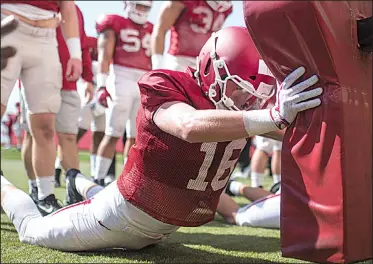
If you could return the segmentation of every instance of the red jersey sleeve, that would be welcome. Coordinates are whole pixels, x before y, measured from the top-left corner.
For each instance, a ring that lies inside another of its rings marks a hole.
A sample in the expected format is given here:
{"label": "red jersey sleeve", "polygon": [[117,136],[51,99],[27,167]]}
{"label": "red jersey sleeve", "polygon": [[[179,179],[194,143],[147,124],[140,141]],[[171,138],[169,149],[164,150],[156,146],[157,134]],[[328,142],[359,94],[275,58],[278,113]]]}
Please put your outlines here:
{"label": "red jersey sleeve", "polygon": [[100,33],[108,29],[112,29],[113,30],[117,33],[119,33],[121,28],[120,21],[121,21],[121,17],[117,15],[107,15],[106,14],[99,16],[99,17],[96,22],[96,29],[98,33]]}
{"label": "red jersey sleeve", "polygon": [[176,101],[187,103],[189,103],[188,97],[184,90],[180,81],[173,77],[174,72],[166,70],[158,70],[156,71],[151,71],[142,76],[138,82],[140,90],[141,98],[141,103],[143,108],[145,112],[145,116],[148,120],[152,120],[154,114],[160,106],[162,106],[164,103]]}

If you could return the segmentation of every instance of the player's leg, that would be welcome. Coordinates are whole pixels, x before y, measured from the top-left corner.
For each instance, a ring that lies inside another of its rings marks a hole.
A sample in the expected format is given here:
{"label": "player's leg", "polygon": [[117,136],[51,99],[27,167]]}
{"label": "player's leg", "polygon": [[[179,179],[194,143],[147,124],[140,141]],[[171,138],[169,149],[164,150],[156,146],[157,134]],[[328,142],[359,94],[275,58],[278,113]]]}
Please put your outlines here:
{"label": "player's leg", "polygon": [[112,102],[110,103],[106,113],[106,126],[105,135],[99,146],[97,154],[96,167],[96,171],[95,180],[101,184],[104,184],[104,179],[107,174],[113,158],[116,151],[116,144],[118,139],[123,135],[125,128],[126,123],[128,119],[132,103],[131,93],[128,92],[129,84],[133,84],[124,80],[118,80],[118,77],[116,81],[115,87],[111,87],[110,91],[112,98]]}
{"label": "player's leg", "polygon": [[78,122],[80,111],[80,98],[77,91],[66,91],[61,91],[61,96],[62,100],[60,109],[56,116],[56,130],[58,138],[58,151],[63,169],[67,171],[70,169],[78,169],[79,167],[78,148],[77,144]]}
{"label": "player's leg", "polygon": [[281,156],[282,142],[276,141],[275,142],[273,147],[273,151],[271,165],[273,176],[273,184],[275,184],[281,181]]}
{"label": "player's leg", "polygon": [[246,226],[266,228],[273,228],[280,229],[280,194],[273,194],[269,192],[269,195],[257,200],[252,203],[240,208],[236,213],[235,220],[235,224],[242,226]]}
{"label": "player's leg", "polygon": [[13,126],[14,136],[15,134],[16,140],[16,146],[17,150],[19,150],[20,151],[22,147],[22,131],[21,126],[19,121],[17,121]]}
{"label": "player's leg", "polygon": [[264,188],[257,188],[251,187],[246,184],[234,180],[230,180],[228,183],[225,191],[228,195],[233,196],[242,196],[246,198],[251,201],[254,201],[263,197],[269,194],[269,192],[268,191],[263,189]]}
{"label": "player's leg", "polygon": [[256,147],[253,154],[251,161],[251,187],[263,187],[264,184],[265,170],[268,161],[268,157],[272,150],[271,140],[263,137],[257,136],[255,138],[255,143]]}
{"label": "player's leg", "polygon": [[162,223],[152,218],[127,202],[120,193],[115,182],[90,199],[79,203],[68,206],[52,214],[42,218],[35,205],[32,201],[30,197],[10,184],[2,175],[1,177],[1,203],[4,210],[14,224],[19,235],[20,241],[26,243],[66,251],[86,251],[117,247],[121,247],[129,249],[140,249],[148,245],[157,243],[162,241],[170,234],[178,228],[173,226]]}
{"label": "player's leg", "polygon": [[61,100],[60,91],[62,84],[62,71],[57,48],[56,34],[54,29],[38,28],[33,28],[29,26],[25,27],[31,33],[18,41],[27,43],[27,53],[24,60],[28,67],[24,67],[21,72],[21,79],[24,85],[23,94],[25,100],[31,134],[33,138],[32,155],[32,161],[37,180],[39,202],[38,206],[47,213],[54,211],[60,208],[54,195],[54,165],[56,157],[55,138],[54,140],[55,128],[55,116],[60,107]]}
{"label": "player's leg", "polygon": [[231,177],[232,180],[236,178],[248,178],[251,172],[250,161],[250,156],[251,138],[248,138],[247,144],[245,146],[240,155],[238,162],[238,169],[235,170]]}

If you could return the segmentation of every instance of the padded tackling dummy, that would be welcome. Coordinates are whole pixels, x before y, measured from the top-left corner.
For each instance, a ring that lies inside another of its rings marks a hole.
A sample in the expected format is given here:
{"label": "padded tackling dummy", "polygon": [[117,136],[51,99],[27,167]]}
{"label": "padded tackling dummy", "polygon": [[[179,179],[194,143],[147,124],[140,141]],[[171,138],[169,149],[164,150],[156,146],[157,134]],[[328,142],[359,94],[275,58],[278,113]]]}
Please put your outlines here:
{"label": "padded tackling dummy", "polygon": [[276,78],[281,81],[294,69],[302,65],[306,67],[307,71],[303,80],[315,73],[321,78],[317,85],[324,88],[321,107],[300,113],[295,121],[287,130],[284,138],[282,156],[281,247],[283,256],[311,261],[341,263],[368,259],[372,257],[372,65],[372,55],[358,50],[357,39],[356,20],[372,16],[372,1],[244,1],[244,12],[246,24],[262,57]]}

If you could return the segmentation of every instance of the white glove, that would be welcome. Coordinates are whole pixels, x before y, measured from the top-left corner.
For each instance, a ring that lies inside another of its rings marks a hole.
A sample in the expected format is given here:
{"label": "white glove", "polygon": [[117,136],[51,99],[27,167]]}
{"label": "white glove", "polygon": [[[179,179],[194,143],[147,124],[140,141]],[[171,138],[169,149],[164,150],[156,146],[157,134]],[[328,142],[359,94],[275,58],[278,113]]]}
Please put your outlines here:
{"label": "white glove", "polygon": [[305,67],[300,67],[289,74],[278,88],[275,106],[270,110],[270,114],[272,119],[275,124],[279,129],[283,129],[291,124],[295,119],[298,113],[299,112],[319,106],[321,104],[321,100],[317,98],[315,99],[307,100],[318,96],[323,93],[323,88],[315,88],[311,90],[305,91],[305,90],[318,82],[318,76],[314,75],[306,80],[298,84],[293,86],[293,85],[305,72]]}

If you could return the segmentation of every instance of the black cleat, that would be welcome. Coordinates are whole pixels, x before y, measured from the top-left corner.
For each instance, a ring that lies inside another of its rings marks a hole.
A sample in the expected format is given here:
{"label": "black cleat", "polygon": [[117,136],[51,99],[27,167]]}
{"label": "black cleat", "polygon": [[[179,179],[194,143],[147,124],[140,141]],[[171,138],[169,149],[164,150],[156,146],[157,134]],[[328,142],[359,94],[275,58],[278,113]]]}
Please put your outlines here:
{"label": "black cleat", "polygon": [[37,186],[32,186],[31,193],[28,195],[31,197],[35,204],[37,204],[39,200],[38,199],[38,190]]}
{"label": "black cleat", "polygon": [[279,190],[281,186],[281,182],[279,182],[275,184],[270,188],[270,192],[274,194]]}
{"label": "black cleat", "polygon": [[75,169],[71,169],[67,171],[66,176],[66,202],[65,200],[66,205],[69,205],[77,203],[83,201],[84,199],[79,193],[76,188],[75,181],[76,175],[81,172],[80,171]]}
{"label": "black cleat", "polygon": [[58,168],[56,168],[55,171],[55,187],[57,188],[61,186],[60,182],[60,178],[62,170]]}
{"label": "black cleat", "polygon": [[58,202],[54,194],[51,194],[44,199],[42,200],[38,200],[37,206],[40,212],[43,216],[45,216],[57,211],[62,208],[61,204]]}
{"label": "black cleat", "polygon": [[105,183],[104,179],[93,179],[93,182],[97,184],[98,185],[105,187]]}

